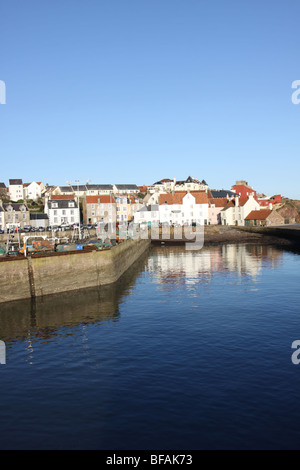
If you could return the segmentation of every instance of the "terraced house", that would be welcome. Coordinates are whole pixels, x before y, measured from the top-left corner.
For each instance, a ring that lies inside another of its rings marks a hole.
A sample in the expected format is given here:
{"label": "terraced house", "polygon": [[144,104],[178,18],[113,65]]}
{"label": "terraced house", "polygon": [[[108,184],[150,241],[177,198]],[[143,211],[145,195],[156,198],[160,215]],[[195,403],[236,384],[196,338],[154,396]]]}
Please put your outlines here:
{"label": "terraced house", "polygon": [[23,227],[30,224],[30,214],[28,209],[25,203],[0,203],[0,230],[4,230],[8,228],[9,224],[13,224],[17,225],[21,228],[25,228]]}
{"label": "terraced house", "polygon": [[116,218],[115,211],[116,213],[115,204],[115,200],[113,196],[109,195],[98,195],[94,196],[87,196],[83,200],[83,216],[85,224],[94,224],[102,222],[110,223],[115,222]]}

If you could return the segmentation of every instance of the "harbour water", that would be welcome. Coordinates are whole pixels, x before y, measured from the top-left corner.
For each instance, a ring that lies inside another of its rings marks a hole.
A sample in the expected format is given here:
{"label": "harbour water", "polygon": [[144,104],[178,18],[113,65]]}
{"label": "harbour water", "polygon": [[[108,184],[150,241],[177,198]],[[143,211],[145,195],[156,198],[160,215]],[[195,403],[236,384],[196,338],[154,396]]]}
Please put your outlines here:
{"label": "harbour water", "polygon": [[128,270],[118,283],[98,290],[92,289],[38,299],[0,305],[0,338],[6,345],[6,365],[0,365],[0,449],[7,449],[232,449],[275,449],[300,448],[300,410],[298,399],[300,384],[300,367],[292,363],[292,342],[300,339],[300,256],[276,247],[244,244],[206,247],[198,252],[187,251],[182,247],[155,247]]}

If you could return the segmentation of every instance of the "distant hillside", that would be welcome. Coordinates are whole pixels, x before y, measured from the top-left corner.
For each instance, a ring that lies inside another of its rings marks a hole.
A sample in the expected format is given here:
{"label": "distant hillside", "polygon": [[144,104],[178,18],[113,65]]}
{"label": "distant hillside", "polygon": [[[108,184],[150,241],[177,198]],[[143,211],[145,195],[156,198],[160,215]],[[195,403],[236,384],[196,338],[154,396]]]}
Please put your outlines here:
{"label": "distant hillside", "polygon": [[276,209],[280,215],[281,215],[286,219],[295,219],[296,223],[300,223],[300,201],[298,200],[294,200],[286,198],[283,198],[281,204],[278,204],[274,205],[274,209]]}

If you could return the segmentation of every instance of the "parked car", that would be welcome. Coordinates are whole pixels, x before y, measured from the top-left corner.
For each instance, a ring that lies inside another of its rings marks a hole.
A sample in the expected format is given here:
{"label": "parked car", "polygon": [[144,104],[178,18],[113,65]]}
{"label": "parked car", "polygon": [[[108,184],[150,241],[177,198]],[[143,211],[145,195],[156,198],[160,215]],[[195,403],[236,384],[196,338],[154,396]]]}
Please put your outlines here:
{"label": "parked car", "polygon": [[38,228],[39,233],[40,232],[44,232],[45,230],[45,228],[41,226]]}

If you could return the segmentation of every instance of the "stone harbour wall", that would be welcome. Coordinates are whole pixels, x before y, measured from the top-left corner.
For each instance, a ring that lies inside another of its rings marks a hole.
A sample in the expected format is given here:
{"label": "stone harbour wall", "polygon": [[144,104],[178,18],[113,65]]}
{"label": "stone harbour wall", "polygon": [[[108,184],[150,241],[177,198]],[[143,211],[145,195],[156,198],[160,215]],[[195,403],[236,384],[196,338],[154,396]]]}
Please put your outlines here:
{"label": "stone harbour wall", "polygon": [[122,275],[150,246],[150,240],[127,240],[119,245],[109,250],[72,253],[66,253],[62,255],[41,257],[34,257],[0,262],[0,303],[29,298],[39,297],[46,295],[111,284],[117,281]]}

